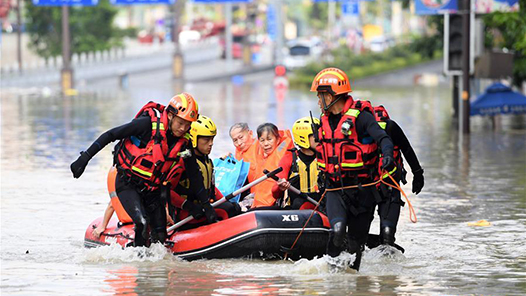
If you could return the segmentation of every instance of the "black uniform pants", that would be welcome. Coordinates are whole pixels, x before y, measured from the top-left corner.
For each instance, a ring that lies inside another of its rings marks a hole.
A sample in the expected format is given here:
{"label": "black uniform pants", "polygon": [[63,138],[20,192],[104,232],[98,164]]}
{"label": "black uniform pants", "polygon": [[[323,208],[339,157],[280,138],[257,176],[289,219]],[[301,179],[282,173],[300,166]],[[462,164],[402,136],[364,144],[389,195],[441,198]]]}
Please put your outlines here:
{"label": "black uniform pants", "polygon": [[164,242],[166,238],[166,211],[164,205],[161,201],[160,194],[160,190],[154,191],[148,191],[140,192],[133,183],[126,182],[119,173],[116,179],[116,191],[120,202],[125,210],[132,219],[134,224],[135,234],[134,246],[146,246],[149,236],[149,231],[148,226],[150,226],[152,237],[152,242]]}
{"label": "black uniform pants", "polygon": [[347,246],[342,246],[338,247],[333,244],[332,239],[332,234],[328,244],[327,251],[330,256],[338,256],[346,247],[349,252],[354,253],[367,242],[370,226],[374,214],[375,200],[371,190],[375,189],[365,189],[361,190],[355,189],[349,190],[327,191],[325,199],[327,215],[334,232],[334,225],[339,222],[343,222],[343,225],[347,226]]}
{"label": "black uniform pants", "polygon": [[[401,209],[404,203],[401,199],[401,195],[400,191],[394,188],[388,186],[384,184],[380,185],[383,187],[380,191],[382,197],[382,201],[378,205],[378,214],[380,218],[380,228],[388,227],[392,228],[393,232],[396,232],[396,229]],[[398,173],[393,175],[394,178],[399,185],[400,183],[400,174]],[[388,178],[384,180],[389,183],[393,181]]]}

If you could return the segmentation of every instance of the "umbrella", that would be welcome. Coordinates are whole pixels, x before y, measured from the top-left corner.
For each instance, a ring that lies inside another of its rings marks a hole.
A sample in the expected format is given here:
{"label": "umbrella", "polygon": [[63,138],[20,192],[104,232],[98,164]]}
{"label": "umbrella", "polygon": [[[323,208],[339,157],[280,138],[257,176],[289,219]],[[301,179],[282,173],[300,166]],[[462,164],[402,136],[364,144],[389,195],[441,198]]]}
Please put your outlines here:
{"label": "umbrella", "polygon": [[517,114],[526,113],[526,96],[517,92],[512,91],[511,88],[501,83],[495,83],[487,88],[485,93],[478,97],[475,101],[471,103],[470,114],[472,115],[489,115],[491,116],[499,114]]}

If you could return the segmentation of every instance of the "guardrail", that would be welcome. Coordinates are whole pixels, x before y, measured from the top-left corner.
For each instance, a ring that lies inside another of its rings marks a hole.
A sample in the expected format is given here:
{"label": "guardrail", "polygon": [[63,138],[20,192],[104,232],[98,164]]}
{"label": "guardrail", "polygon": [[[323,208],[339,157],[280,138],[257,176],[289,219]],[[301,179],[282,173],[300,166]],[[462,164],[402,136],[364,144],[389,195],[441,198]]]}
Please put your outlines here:
{"label": "guardrail", "polygon": [[[119,62],[128,59],[140,58],[157,54],[168,54],[174,52],[174,44],[170,42],[160,43],[151,43],[147,44],[141,43],[135,40],[127,40],[126,46],[103,51],[88,52],[77,54],[73,54],[71,60],[71,65],[75,68],[113,62]],[[13,75],[18,76],[22,76],[33,72],[37,72],[45,70],[61,70],[63,62],[61,56],[57,56],[48,59],[40,58],[22,64],[21,72],[17,62],[13,61],[9,64],[0,66],[0,71],[5,79]],[[184,54],[190,53],[188,62],[196,62],[196,52],[200,52],[197,58],[200,58],[204,60],[218,58],[220,54],[219,38],[215,37],[205,39],[182,44],[181,48]]]}

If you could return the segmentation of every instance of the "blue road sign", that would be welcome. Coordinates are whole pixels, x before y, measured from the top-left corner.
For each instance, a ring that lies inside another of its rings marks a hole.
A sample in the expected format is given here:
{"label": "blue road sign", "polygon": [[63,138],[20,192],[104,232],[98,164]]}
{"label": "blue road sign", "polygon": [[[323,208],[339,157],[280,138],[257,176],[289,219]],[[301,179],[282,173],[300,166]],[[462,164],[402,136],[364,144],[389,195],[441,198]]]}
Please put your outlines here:
{"label": "blue road sign", "polygon": [[458,4],[457,0],[415,0],[415,6],[416,14],[423,15],[432,15],[437,14],[452,13],[458,11]]}
{"label": "blue road sign", "polygon": [[116,5],[139,5],[143,4],[146,5],[165,4],[171,4],[175,3],[175,0],[110,0],[111,4]]}
{"label": "blue road sign", "polygon": [[33,4],[33,5],[38,6],[95,6],[98,4],[98,0],[32,0]]}
{"label": "blue road sign", "polygon": [[277,18],[275,8],[271,5],[269,5],[267,11],[267,31],[271,40],[275,41],[276,40],[277,30]]}
{"label": "blue road sign", "polygon": [[194,3],[215,3],[213,4],[221,3],[225,3],[229,2],[234,3],[247,3],[253,1],[251,0],[193,0]]}
{"label": "blue road sign", "polygon": [[[313,0],[313,2],[342,2],[342,4],[345,2],[350,2],[346,0]],[[356,2],[373,2],[377,0],[375,0],[353,0]],[[354,1],[349,1],[352,2]],[[393,1],[395,0],[391,0]]]}
{"label": "blue road sign", "polygon": [[342,15],[353,16],[359,15],[359,5],[358,1],[354,0],[355,1],[351,0],[352,1],[346,1],[342,2],[341,8],[342,12]]}

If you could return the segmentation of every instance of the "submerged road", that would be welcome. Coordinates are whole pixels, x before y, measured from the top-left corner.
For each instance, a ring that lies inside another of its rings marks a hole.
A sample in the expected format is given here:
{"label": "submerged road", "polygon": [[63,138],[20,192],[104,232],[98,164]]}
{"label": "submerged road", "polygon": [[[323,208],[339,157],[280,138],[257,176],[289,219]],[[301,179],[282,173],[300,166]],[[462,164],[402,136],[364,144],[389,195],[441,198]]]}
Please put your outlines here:
{"label": "submerged road", "polygon": [[[99,135],[110,128],[129,121],[148,100],[165,102],[178,91],[188,91],[198,99],[201,113],[212,118],[219,127],[211,157],[217,157],[233,149],[227,130],[234,122],[245,121],[254,129],[263,122],[273,122],[283,129],[290,128],[296,119],[305,116],[311,109],[316,117],[319,113],[315,95],[307,91],[288,90],[280,100],[272,85],[272,73],[263,72],[234,79],[181,85],[173,84],[169,76],[159,72],[130,76],[129,89],[119,90],[116,81],[95,81],[82,96],[66,98],[2,94],[1,121],[1,253],[2,294],[105,295],[131,294],[146,295],[294,295],[316,294],[337,295],[524,295],[526,270],[526,215],[525,183],[526,151],[526,119],[517,116],[503,118],[502,132],[491,131],[490,123],[480,118],[473,118],[471,136],[460,139],[450,119],[450,89],[443,87],[371,88],[355,83],[354,94],[385,105],[391,115],[406,132],[425,170],[426,185],[419,195],[408,194],[418,216],[418,224],[409,223],[407,208],[402,209],[396,242],[405,248],[406,253],[388,255],[377,250],[366,250],[359,275],[349,272],[330,273],[326,258],[297,261],[209,260],[186,262],[174,258],[161,246],[151,247],[148,256],[139,256],[137,251],[113,246],[87,250],[83,248],[84,233],[91,221],[101,216],[109,200],[106,185],[106,175],[112,162],[111,145],[102,150],[89,164],[83,176],[77,180],[72,178],[68,165]],[[485,227],[472,227],[467,223],[487,219],[491,224]],[[404,190],[410,194],[412,177],[410,173]],[[379,233],[376,218],[370,232]]]}

